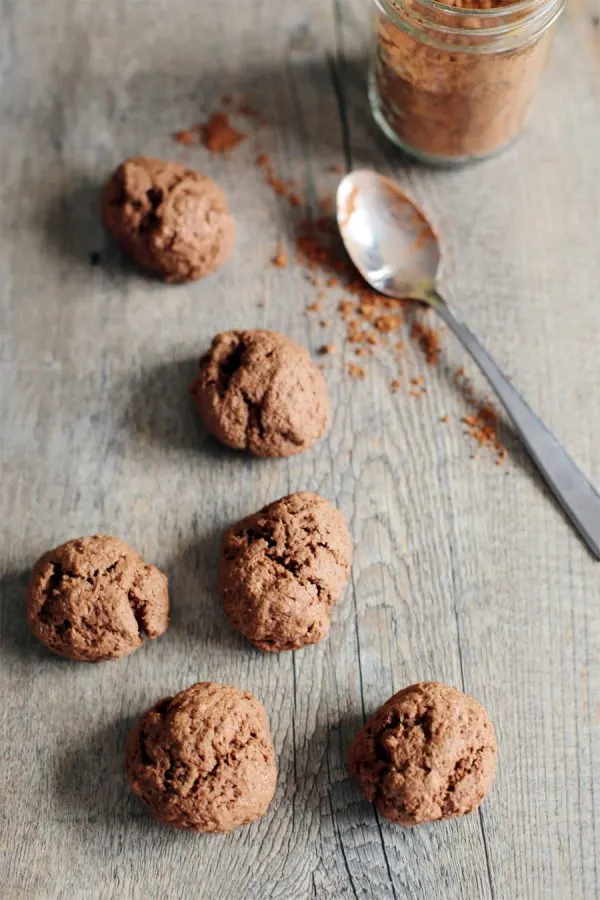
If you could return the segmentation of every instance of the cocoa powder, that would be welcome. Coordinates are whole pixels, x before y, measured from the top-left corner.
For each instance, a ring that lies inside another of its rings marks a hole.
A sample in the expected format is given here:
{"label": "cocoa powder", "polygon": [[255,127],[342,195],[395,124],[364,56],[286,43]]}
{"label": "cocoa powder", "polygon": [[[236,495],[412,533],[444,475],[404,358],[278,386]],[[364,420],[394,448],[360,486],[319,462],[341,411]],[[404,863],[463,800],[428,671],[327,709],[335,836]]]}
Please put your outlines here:
{"label": "cocoa powder", "polygon": [[[376,18],[376,54],[373,74],[376,114],[406,150],[430,161],[461,161],[484,157],[506,146],[518,135],[544,65],[551,32],[547,30],[524,42],[522,46],[491,44],[484,32],[505,22],[507,9],[512,5],[508,0],[447,0],[445,5],[470,10],[470,15],[452,16],[444,7],[421,9],[420,0],[392,0],[387,5],[396,17],[379,12]],[[522,24],[523,13],[515,13],[511,23],[515,32],[528,26]],[[444,35],[442,29],[447,26],[460,30],[460,34]],[[410,28],[416,15],[422,18],[416,28]]]}
{"label": "cocoa powder", "polygon": [[243,132],[239,131],[232,126],[227,115],[221,112],[216,112],[211,116],[207,122],[199,126],[200,135],[205,146],[209,151],[216,153],[225,153],[237,147],[241,142],[245,140],[246,136]]}
{"label": "cocoa powder", "polygon": [[201,144],[212,153],[224,154],[234,149],[247,138],[247,134],[233,127],[227,113],[217,111],[211,115],[206,122],[198,122],[191,127],[173,133],[173,140],[185,147]]}

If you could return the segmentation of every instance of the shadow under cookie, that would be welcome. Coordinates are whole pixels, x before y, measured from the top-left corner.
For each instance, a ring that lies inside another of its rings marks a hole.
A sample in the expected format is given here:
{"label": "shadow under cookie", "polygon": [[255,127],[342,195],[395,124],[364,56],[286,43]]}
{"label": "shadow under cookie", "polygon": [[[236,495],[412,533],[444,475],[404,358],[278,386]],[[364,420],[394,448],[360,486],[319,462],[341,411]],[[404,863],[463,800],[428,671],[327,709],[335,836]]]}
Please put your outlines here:
{"label": "shadow under cookie", "polygon": [[[124,280],[139,275],[139,271],[106,232],[100,220],[100,198],[103,185],[100,180],[83,173],[73,176],[68,186],[49,198],[40,218],[43,234],[54,253],[65,258],[70,267],[79,266],[88,277],[96,267],[112,277]],[[151,280],[142,275],[145,281]]]}
{"label": "shadow under cookie", "polygon": [[55,762],[55,776],[54,783],[56,798],[70,821],[83,821],[93,824],[111,823],[116,819],[132,819],[145,815],[130,793],[124,768],[125,738],[134,723],[133,718],[124,717],[95,730],[91,729],[88,735],[75,741],[69,740],[64,742],[64,750]]}
{"label": "shadow under cookie", "polygon": [[167,568],[173,601],[171,612],[170,632],[177,632],[180,640],[185,641],[192,656],[200,651],[213,649],[220,654],[226,651],[260,653],[252,648],[239,632],[232,628],[227,619],[217,589],[220,544],[222,535],[216,531],[189,542],[173,560]]}
{"label": "shadow under cookie", "polygon": [[166,361],[140,371],[132,380],[120,385],[116,392],[116,402],[122,402],[125,391],[129,394],[123,416],[123,424],[126,430],[137,442],[202,454],[214,458],[215,462],[239,462],[248,458],[243,454],[221,444],[206,431],[195,409],[190,389],[198,368],[198,356]]}
{"label": "shadow under cookie", "polygon": [[28,627],[25,600],[27,586],[31,578],[31,568],[20,571],[7,573],[0,578],[0,615],[2,623],[0,643],[1,651],[4,658],[15,658],[27,663],[34,661],[42,661],[50,664],[61,665],[70,664],[60,659],[40,644]]}

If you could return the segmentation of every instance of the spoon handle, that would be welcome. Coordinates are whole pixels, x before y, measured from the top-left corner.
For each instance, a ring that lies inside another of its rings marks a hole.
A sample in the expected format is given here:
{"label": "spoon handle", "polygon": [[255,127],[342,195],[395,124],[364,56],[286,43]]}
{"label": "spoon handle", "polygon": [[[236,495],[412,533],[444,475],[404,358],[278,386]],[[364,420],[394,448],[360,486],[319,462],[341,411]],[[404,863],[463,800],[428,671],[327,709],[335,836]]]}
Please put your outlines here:
{"label": "spoon handle", "polygon": [[600,496],[591,483],[504,375],[492,358],[469,329],[456,315],[440,296],[431,299],[431,304],[471,355],[498,395],[531,456],[553,493],[594,556],[600,560]]}

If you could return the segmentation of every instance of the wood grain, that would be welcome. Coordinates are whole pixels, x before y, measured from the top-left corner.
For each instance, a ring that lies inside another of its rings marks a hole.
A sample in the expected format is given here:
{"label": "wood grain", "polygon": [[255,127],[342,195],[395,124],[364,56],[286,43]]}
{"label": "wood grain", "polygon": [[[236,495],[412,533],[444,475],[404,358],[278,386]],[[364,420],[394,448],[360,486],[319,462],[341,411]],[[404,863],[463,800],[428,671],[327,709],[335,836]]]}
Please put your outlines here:
{"label": "wood grain", "polygon": [[[558,28],[554,51],[523,140],[500,158],[459,172],[435,172],[408,164],[378,135],[371,121],[364,88],[371,8],[364,0],[156,2],[70,0],[35,5],[6,0],[0,7],[1,438],[0,547],[1,583],[0,876],[6,900],[70,898],[319,898],[594,898],[600,895],[600,619],[597,613],[598,571],[544,489],[509,431],[510,475],[483,452],[476,459],[459,423],[467,408],[451,374],[467,361],[447,337],[442,365],[429,372],[417,348],[407,347],[405,370],[428,377],[423,400],[388,390],[395,371],[388,354],[377,354],[363,383],[350,379],[335,293],[325,300],[326,329],[304,311],[315,292],[296,263],[281,272],[268,264],[279,241],[290,247],[303,210],[293,211],[267,188],[253,159],[264,148],[281,176],[297,178],[314,214],[316,198],[336,188],[331,166],[375,166],[399,179],[444,233],[449,292],[517,384],[595,482],[600,483],[599,443],[600,235],[600,35],[593,0],[572,0]],[[218,838],[174,833],[153,823],[127,791],[122,764],[124,734],[138,714],[156,699],[203,678],[231,682],[255,692],[269,711],[279,762],[278,793],[266,817],[254,827]],[[261,655],[228,629],[214,588],[219,537],[226,524],[295,489],[315,489],[338,504],[348,519],[356,546],[352,583],[339,605],[328,642],[295,654]],[[499,733],[498,781],[480,813],[460,821],[407,831],[387,824],[362,800],[346,769],[347,747],[358,727],[395,689],[429,677],[462,687],[487,705]],[[259,462],[223,451],[202,433],[185,394],[197,357],[216,331],[241,326],[278,328],[315,350],[327,341],[339,348],[325,368],[335,410],[329,435],[316,449],[289,461]],[[42,550],[76,534],[114,532],[170,573],[174,618],[167,636],[125,660],[96,667],[55,660],[25,631],[23,592],[28,570]],[[97,189],[111,168],[132,152],[184,159],[211,174],[226,190],[240,227],[235,260],[212,279],[177,289],[148,281],[131,269],[101,232]],[[225,159],[175,145],[169,135],[207,116],[223,93],[243,94],[263,110],[269,125]],[[90,267],[87,255],[97,250],[102,265]]]}

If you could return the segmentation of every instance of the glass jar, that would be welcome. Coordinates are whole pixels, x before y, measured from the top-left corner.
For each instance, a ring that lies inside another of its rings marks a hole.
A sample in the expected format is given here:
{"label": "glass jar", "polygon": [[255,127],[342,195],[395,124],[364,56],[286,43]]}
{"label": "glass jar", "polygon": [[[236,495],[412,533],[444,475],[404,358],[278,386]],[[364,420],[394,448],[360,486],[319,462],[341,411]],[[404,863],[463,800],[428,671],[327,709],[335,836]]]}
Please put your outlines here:
{"label": "glass jar", "polygon": [[423,161],[436,164],[459,164],[493,155],[509,145],[518,135],[544,65],[553,25],[564,7],[565,0],[523,0],[513,3],[502,0],[457,0],[462,6],[445,5],[434,0],[376,0],[375,45],[369,84],[370,103],[376,120],[387,136],[409,154]]}

